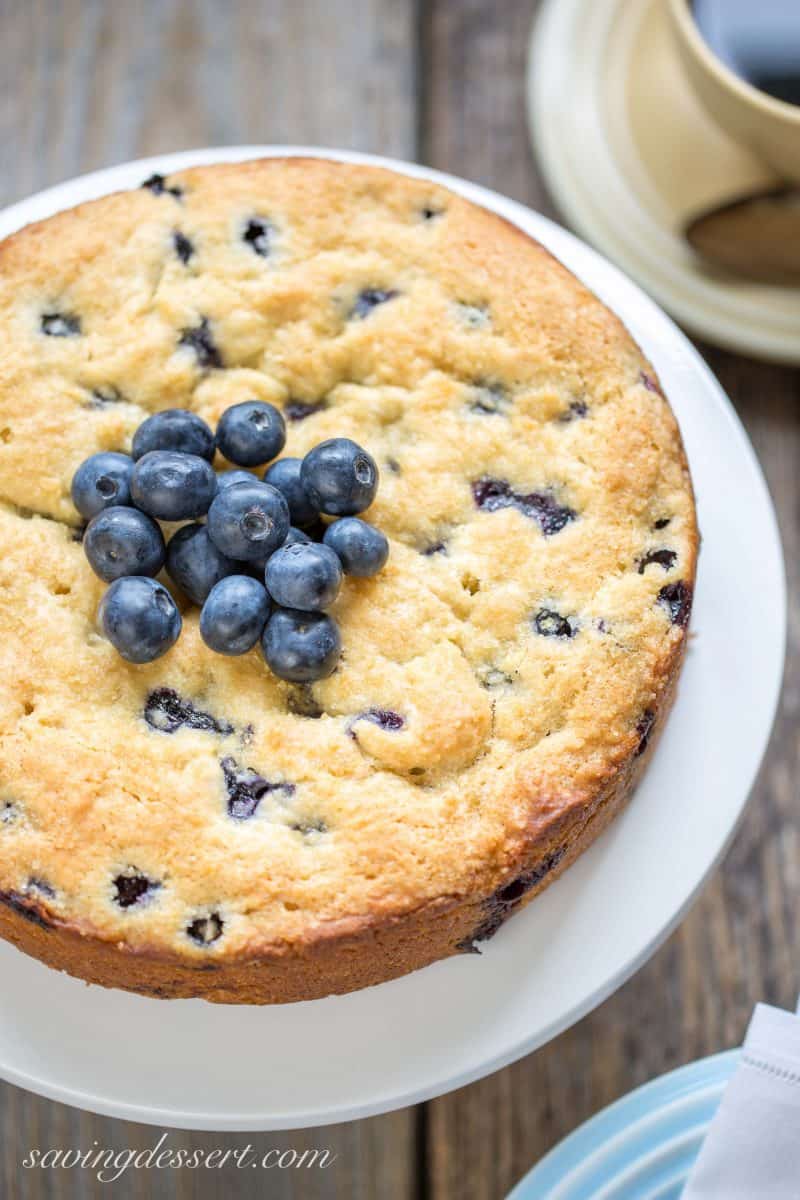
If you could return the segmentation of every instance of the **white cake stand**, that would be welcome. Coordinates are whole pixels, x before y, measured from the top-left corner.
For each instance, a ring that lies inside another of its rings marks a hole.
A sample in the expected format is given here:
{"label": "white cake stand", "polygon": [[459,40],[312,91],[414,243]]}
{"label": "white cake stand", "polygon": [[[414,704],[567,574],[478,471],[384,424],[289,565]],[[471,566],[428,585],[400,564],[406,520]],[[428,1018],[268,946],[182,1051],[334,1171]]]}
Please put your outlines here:
{"label": "white cake stand", "polygon": [[765,749],[778,699],[784,656],[786,599],[782,557],[774,513],[754,452],[717,382],[683,335],[641,291],[595,252],[542,216],[480,187],[422,168],[361,155],[303,148],[240,147],[162,156],[101,171],[56,187],[0,214],[0,235],[64,207],[193,163],[268,155],[315,154],[384,166],[436,180],[501,214],[541,240],[624,319],[661,376],[681,424],[694,475],[704,540],[693,621],[694,636],[673,714],[635,801],[575,866],[486,945],[482,955],[457,957],[396,981],[343,997],[271,1008],[219,1007],[199,1001],[160,1001],[83,985],[0,944],[0,1077],[56,1100],[125,1119],[175,1127],[223,1130],[268,1130],[315,1126],[362,1117],[418,1102],[475,1080],[544,1044],[606,998],[639,968],[681,919],[731,839]]}

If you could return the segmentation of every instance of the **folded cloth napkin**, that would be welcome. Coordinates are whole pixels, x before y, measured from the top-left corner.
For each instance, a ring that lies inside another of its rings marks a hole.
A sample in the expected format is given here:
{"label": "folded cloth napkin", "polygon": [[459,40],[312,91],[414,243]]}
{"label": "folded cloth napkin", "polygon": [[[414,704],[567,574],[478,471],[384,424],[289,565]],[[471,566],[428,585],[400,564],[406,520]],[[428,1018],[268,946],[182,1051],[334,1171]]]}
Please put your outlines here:
{"label": "folded cloth napkin", "polygon": [[727,1087],[681,1200],[800,1200],[800,1016],[759,1003],[750,1022],[737,1071]]}

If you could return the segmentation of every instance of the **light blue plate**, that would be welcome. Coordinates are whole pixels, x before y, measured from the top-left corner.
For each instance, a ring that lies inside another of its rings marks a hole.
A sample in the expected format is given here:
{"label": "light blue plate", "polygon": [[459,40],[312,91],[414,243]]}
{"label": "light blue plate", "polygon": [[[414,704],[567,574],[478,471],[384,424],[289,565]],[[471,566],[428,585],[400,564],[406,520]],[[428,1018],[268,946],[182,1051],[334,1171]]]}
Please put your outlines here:
{"label": "light blue plate", "polygon": [[739,1050],[733,1050],[692,1063],[640,1087],[596,1115],[560,1143],[516,1186],[506,1200],[678,1200],[728,1081],[737,1066]]}

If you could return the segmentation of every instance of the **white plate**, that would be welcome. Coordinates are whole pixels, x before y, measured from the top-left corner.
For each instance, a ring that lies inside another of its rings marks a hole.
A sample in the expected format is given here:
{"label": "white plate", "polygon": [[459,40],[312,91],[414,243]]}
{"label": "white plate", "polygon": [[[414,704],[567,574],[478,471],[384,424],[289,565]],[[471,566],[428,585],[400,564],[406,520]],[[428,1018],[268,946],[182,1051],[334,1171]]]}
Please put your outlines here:
{"label": "white plate", "polygon": [[781,550],[773,509],[755,456],[727,399],[691,345],[649,299],[595,252],[543,217],[482,188],[426,169],[361,155],[295,148],[248,147],[174,154],[113,168],[59,186],[0,214],[0,234],[75,203],[196,162],[308,152],[385,166],[439,181],[503,215],[537,237],[622,316],[658,369],[681,423],[697,489],[704,544],[693,619],[694,637],[675,709],[635,801],[593,848],[532,906],[505,926],[480,956],[460,956],[399,980],[344,997],[266,1009],[219,1007],[197,1001],[159,1001],[84,985],[45,968],[3,943],[0,947],[0,1076],[60,1101],[122,1118],[179,1127],[243,1130],[305,1127],[362,1117],[424,1100],[492,1072],[547,1042],[603,1000],[641,966],[681,918],[731,838],[766,745],[779,693],[784,652],[786,595]]}
{"label": "white plate", "polygon": [[690,148],[683,169],[691,169],[692,156],[700,153],[698,138],[708,138],[708,152],[728,161],[717,143],[722,136],[698,104],[693,107],[687,82],[679,82],[686,92],[674,100],[668,91],[676,81],[659,76],[661,38],[673,38],[666,19],[666,0],[545,0],[533,28],[529,55],[528,106],[535,151],[558,206],[574,228],[617,263],[685,325],[713,343],[754,356],[800,364],[800,288],[765,286],[706,269],[675,229],[679,220],[645,168],[631,127],[627,93],[635,55],[643,53],[649,37],[659,39],[650,59],[655,62],[653,87],[663,91],[680,126],[680,136]]}

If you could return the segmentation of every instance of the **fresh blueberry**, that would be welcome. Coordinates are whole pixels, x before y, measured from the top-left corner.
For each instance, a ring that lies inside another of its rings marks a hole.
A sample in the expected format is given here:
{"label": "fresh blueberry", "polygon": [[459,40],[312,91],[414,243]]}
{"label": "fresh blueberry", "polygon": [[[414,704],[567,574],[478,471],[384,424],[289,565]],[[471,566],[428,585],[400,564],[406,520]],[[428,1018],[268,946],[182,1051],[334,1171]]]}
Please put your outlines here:
{"label": "fresh blueberry", "polygon": [[165,653],[177,641],[183,621],[170,593],[154,579],[142,576],[129,576],[118,579],[111,584],[101,602],[98,615],[103,632],[122,657],[130,662],[139,664],[152,661]]}
{"label": "fresh blueberry", "polygon": [[336,623],[326,614],[301,612],[289,609],[276,609],[268,621],[262,637],[262,650],[267,664],[275,675],[290,682],[311,682],[327,678],[335,669],[341,653],[341,637]]}
{"label": "fresh blueberry", "polygon": [[324,539],[324,535],[328,527],[327,523],[318,518],[314,524],[304,527],[303,531],[311,541],[321,543]]}
{"label": "fresh blueberry", "polygon": [[138,460],[149,452],[158,450],[179,452],[198,456],[213,462],[215,450],[214,434],[206,422],[194,413],[184,409],[172,409],[156,413],[146,419],[138,428],[133,438],[132,453],[134,460]]}
{"label": "fresh blueberry", "polygon": [[312,538],[304,531],[293,526],[291,526],[283,544],[284,548],[292,545],[301,544],[312,544]]}
{"label": "fresh blueberry", "polygon": [[306,493],[300,478],[302,460],[294,457],[286,457],[278,460],[269,467],[264,476],[264,481],[282,492],[288,504],[292,524],[300,528],[310,525],[317,519],[319,514]]}
{"label": "fresh blueberry", "polygon": [[144,454],[135,465],[131,481],[131,495],[135,505],[157,519],[172,521],[196,518],[207,513],[217,491],[217,477],[210,464],[198,455],[156,450]]}
{"label": "fresh blueberry", "polygon": [[213,542],[222,553],[239,561],[255,562],[264,559],[281,545],[288,534],[290,523],[288,506],[282,494],[269,485],[256,481],[249,484],[241,483],[224,489],[215,497],[208,514],[208,532]]}
{"label": "fresh blueberry", "polygon": [[165,544],[159,525],[143,513],[135,509],[120,506],[104,510],[91,520],[84,534],[83,547],[91,567],[100,578],[107,582],[126,576],[156,576],[165,562]]}
{"label": "fresh blueberry", "polygon": [[201,636],[210,649],[225,655],[238,655],[246,653],[258,642],[269,614],[270,603],[264,586],[251,577],[242,575],[231,575],[216,584],[203,605],[199,625]]}
{"label": "fresh blueberry", "polygon": [[252,400],[229,407],[222,415],[217,426],[217,443],[222,454],[230,461],[240,466],[254,466],[270,461],[278,455],[285,445],[286,435],[284,417],[274,406],[265,402]]}
{"label": "fresh blueberry", "polygon": [[[245,571],[253,577],[263,583],[265,576],[265,569],[272,552],[263,555],[256,559],[243,563],[238,564],[239,571]],[[291,526],[280,548],[300,543],[311,543],[313,539],[305,532]]]}
{"label": "fresh blueberry", "polygon": [[378,469],[374,459],[356,443],[346,438],[337,438],[322,442],[307,454],[301,465],[301,482],[312,504],[320,512],[336,516],[354,515],[369,507],[376,493],[378,484]]}
{"label": "fresh blueberry", "polygon": [[102,510],[115,505],[131,505],[130,479],[135,465],[128,455],[114,452],[100,452],[85,460],[78,468],[73,477],[71,489],[73,503],[83,518],[90,519]]}
{"label": "fresh blueberry", "polygon": [[324,536],[324,545],[330,547],[338,557],[346,574],[358,577],[370,577],[380,571],[387,561],[389,550],[388,540],[380,530],[355,517],[347,517],[329,524]]}
{"label": "fresh blueberry", "polygon": [[218,473],[217,478],[219,491],[239,483],[250,483],[257,482],[256,477],[248,471],[239,469],[230,469]]}
{"label": "fresh blueberry", "polygon": [[265,577],[267,589],[276,603],[282,607],[309,612],[323,610],[332,604],[339,592],[342,578],[342,567],[336,554],[327,546],[309,542],[280,547],[266,562]]}
{"label": "fresh blueberry", "polygon": [[195,604],[202,605],[213,588],[220,580],[237,572],[240,568],[234,561],[220,552],[211,540],[205,525],[193,523],[180,528],[170,540],[166,553],[166,569],[171,579]]}

